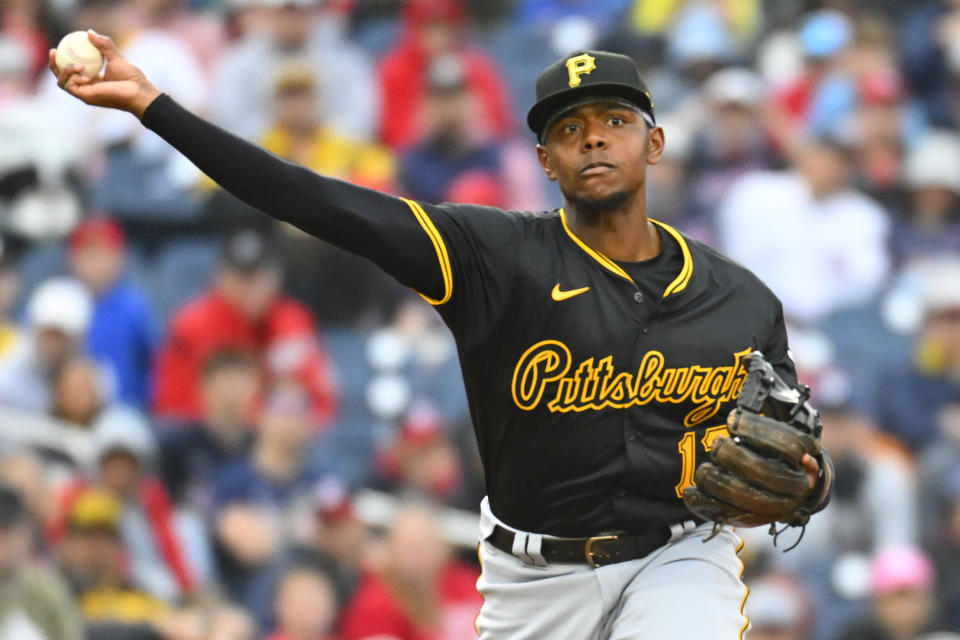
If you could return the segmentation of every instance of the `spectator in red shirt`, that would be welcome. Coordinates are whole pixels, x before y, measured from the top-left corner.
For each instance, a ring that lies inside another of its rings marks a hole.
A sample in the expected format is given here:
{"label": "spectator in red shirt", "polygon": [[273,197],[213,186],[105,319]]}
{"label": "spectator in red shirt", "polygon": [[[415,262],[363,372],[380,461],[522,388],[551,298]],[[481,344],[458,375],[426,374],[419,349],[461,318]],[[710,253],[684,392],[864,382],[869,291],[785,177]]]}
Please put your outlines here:
{"label": "spectator in red shirt", "polygon": [[510,110],[504,82],[491,59],[478,48],[465,44],[464,23],[464,10],[460,0],[411,0],[405,4],[404,35],[399,45],[386,54],[379,67],[379,81],[383,105],[380,131],[381,141],[396,149],[403,149],[420,140],[425,132],[421,116],[427,85],[427,72],[433,59],[445,55],[454,55],[460,58],[465,70],[467,87],[472,98],[471,115],[477,131],[492,137],[499,137],[509,132],[511,125]]}
{"label": "spectator in red shirt", "polygon": [[158,362],[154,402],[155,412],[163,418],[187,421],[200,419],[201,413],[200,383],[202,366],[213,353],[227,349],[250,351],[258,356],[267,385],[286,379],[294,379],[306,389],[310,397],[313,421],[319,426],[328,422],[335,410],[336,393],[328,357],[321,345],[314,320],[308,310],[298,302],[280,294],[281,272],[279,258],[265,237],[252,230],[243,230],[229,238],[224,247],[220,268],[210,291],[187,305],[174,316],[166,344],[162,347]]}
{"label": "spectator in red shirt", "polygon": [[477,638],[474,623],[482,602],[476,590],[477,571],[450,558],[450,548],[440,536],[438,521],[430,512],[420,507],[411,506],[403,509],[395,516],[381,557],[372,573],[365,577],[354,597],[348,605],[342,620],[342,633],[344,640],[358,640],[381,636],[404,640],[464,640]]}

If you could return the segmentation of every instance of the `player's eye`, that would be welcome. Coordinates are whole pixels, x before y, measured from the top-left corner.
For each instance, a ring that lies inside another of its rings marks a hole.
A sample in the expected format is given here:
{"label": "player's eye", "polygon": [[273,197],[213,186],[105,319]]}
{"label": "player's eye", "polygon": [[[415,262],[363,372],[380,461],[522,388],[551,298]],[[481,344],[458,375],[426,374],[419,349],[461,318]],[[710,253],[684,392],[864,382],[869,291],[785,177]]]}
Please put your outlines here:
{"label": "player's eye", "polygon": [[615,127],[621,126],[625,121],[619,116],[611,116],[608,120],[609,124]]}
{"label": "player's eye", "polygon": [[579,130],[579,124],[574,122],[570,122],[562,126],[561,130],[565,133],[571,133],[575,132]]}

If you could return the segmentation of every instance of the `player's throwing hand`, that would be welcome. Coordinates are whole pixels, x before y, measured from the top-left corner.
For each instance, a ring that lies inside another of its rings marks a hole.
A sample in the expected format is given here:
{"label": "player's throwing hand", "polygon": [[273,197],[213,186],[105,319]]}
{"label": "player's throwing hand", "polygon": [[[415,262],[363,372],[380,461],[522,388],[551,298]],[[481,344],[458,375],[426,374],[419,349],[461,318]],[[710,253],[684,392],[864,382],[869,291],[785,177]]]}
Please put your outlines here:
{"label": "player's throwing hand", "polygon": [[91,79],[81,75],[82,65],[76,64],[60,69],[55,62],[56,50],[52,48],[49,53],[49,67],[58,80],[58,85],[72,95],[90,105],[112,108],[129,112],[140,118],[147,106],[161,93],[148,80],[141,70],[122,57],[112,39],[90,30],[87,33],[90,41],[101,53],[107,62],[102,76]]}

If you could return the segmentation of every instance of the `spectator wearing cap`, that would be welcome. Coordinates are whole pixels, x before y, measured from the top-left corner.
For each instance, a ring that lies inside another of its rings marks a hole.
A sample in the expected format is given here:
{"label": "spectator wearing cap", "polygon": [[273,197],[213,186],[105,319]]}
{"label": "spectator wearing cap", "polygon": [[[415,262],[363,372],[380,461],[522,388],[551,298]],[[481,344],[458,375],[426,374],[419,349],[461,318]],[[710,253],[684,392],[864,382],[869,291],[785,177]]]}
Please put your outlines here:
{"label": "spectator wearing cap", "polygon": [[254,445],[248,456],[225,468],[215,477],[212,513],[219,554],[220,575],[232,597],[241,602],[248,602],[255,584],[264,572],[270,570],[270,562],[293,538],[311,518],[311,495],[314,487],[324,474],[310,459],[310,445],[315,433],[310,415],[309,398],[305,389],[295,383],[287,382],[274,386],[267,395],[256,432]]}
{"label": "spectator wearing cap", "polygon": [[960,135],[953,131],[945,130],[932,130],[923,136],[908,153],[903,169],[903,182],[907,188],[909,199],[903,214],[895,218],[895,229],[891,239],[894,254],[899,263],[905,264],[939,255],[957,255],[960,251]]}
{"label": "spectator wearing cap", "polygon": [[886,371],[879,379],[876,410],[877,419],[882,428],[900,440],[917,455],[930,446],[936,446],[940,434],[937,425],[940,413],[952,403],[960,401],[960,283],[960,260],[954,256],[945,256],[916,267],[923,309],[923,321],[917,336],[912,363]]}
{"label": "spectator wearing cap", "polygon": [[313,70],[316,64],[308,59],[288,61],[276,70],[273,87],[272,119],[268,128],[259,141],[260,145],[277,155],[320,173],[380,191],[393,191],[394,161],[391,153],[381,146],[351,137],[329,125],[318,104],[324,89],[319,86]]}
{"label": "spectator wearing cap", "polygon": [[332,481],[326,481],[318,486],[315,505],[316,527],[311,543],[312,547],[319,556],[331,559],[338,570],[334,576],[337,592],[342,602],[347,601],[356,588],[367,560],[372,539],[366,525],[356,512],[353,496],[343,487]]}
{"label": "spectator wearing cap", "polygon": [[72,501],[65,516],[64,530],[57,541],[56,550],[58,566],[68,580],[75,594],[80,596],[89,589],[109,580],[110,576],[123,574],[123,560],[114,554],[112,547],[116,544],[122,545],[120,534],[120,524],[123,506],[121,502],[113,495],[103,490],[86,488],[79,491]]}
{"label": "spectator wearing cap", "polygon": [[85,489],[76,495],[66,515],[65,531],[56,544],[56,556],[58,567],[69,582],[86,623],[86,637],[90,640],[109,639],[121,637],[133,640],[150,637],[152,631],[170,610],[167,604],[139,588],[128,578],[128,553],[122,534],[123,504],[113,495],[103,490]]}
{"label": "spectator wearing cap", "polygon": [[414,199],[432,202],[453,201],[493,206],[505,206],[505,187],[502,179],[498,147],[478,137],[468,89],[464,60],[455,55],[445,55],[433,58],[427,73],[425,97],[421,104],[424,135],[421,141],[403,154],[401,180],[404,190]]}
{"label": "spectator wearing cap", "polygon": [[746,69],[730,67],[717,72],[707,79],[700,90],[704,105],[704,116],[691,141],[686,170],[691,201],[687,207],[693,219],[685,223],[701,222],[712,225],[717,206],[735,179],[750,171],[773,168],[782,162],[766,129],[762,114],[766,91],[763,80],[756,74]]}
{"label": "spectator wearing cap", "polygon": [[440,527],[435,515],[424,507],[409,505],[397,512],[391,524],[384,547],[344,612],[341,623],[343,640],[358,640],[382,636],[403,640],[425,640],[429,638],[442,638],[446,640],[465,640],[477,637],[474,622],[482,602],[474,587],[478,576],[476,569],[452,559],[450,547],[440,535]]}
{"label": "spectator wearing cap", "polygon": [[302,304],[280,293],[281,269],[279,256],[268,237],[251,230],[243,230],[227,239],[224,245],[219,269],[210,290],[178,311],[172,319],[168,337],[158,356],[154,404],[156,415],[169,420],[196,421],[202,414],[201,383],[203,363],[213,354],[224,349],[235,349],[256,354],[267,385],[279,380],[291,379],[299,381],[309,395],[313,423],[324,426],[331,418],[336,406],[336,394],[330,362],[322,345],[312,316]]}
{"label": "spectator wearing cap", "polygon": [[725,253],[756,273],[780,297],[787,322],[816,324],[835,311],[856,307],[871,300],[885,281],[889,270],[888,242],[889,226],[887,213],[873,200],[852,186],[853,158],[849,141],[830,136],[808,139],[795,156],[793,166],[783,171],[759,171],[747,173],[732,185],[719,205],[717,219],[718,244]]}
{"label": "spectator wearing cap", "polygon": [[26,311],[26,329],[18,334],[15,342],[0,359],[0,403],[13,407],[47,413],[52,409],[53,395],[53,383],[60,368],[70,357],[82,351],[92,314],[92,301],[84,286],[71,278],[57,277],[42,282],[28,299]]}
{"label": "spectator wearing cap", "polygon": [[935,582],[935,569],[930,559],[925,553],[914,547],[891,547],[876,554],[871,562],[869,573],[869,586],[871,598],[871,610],[869,614],[839,635],[836,640],[912,640],[921,634],[945,629],[936,609]]}
{"label": "spectator wearing cap", "polygon": [[378,72],[380,93],[383,104],[379,132],[382,141],[396,150],[405,149],[421,141],[428,132],[423,103],[429,91],[429,75],[435,60],[445,56],[454,56],[459,59],[463,69],[463,83],[468,102],[472,133],[482,139],[503,138],[513,127],[505,81],[500,76],[492,59],[478,47],[472,44],[467,33],[466,16],[461,0],[411,0],[403,5],[401,41],[380,61]]}
{"label": "spectator wearing cap", "polygon": [[[325,88],[318,85],[313,59],[289,60],[276,70],[270,125],[259,141],[261,146],[279,156],[307,167],[319,173],[379,191],[395,192],[396,162],[393,153],[385,146],[353,137],[331,125],[328,116],[317,107]],[[340,251],[288,224],[278,223],[278,240],[283,250],[285,271],[285,290],[329,323],[352,324],[355,320],[390,304],[396,284],[370,263]]]}
{"label": "spectator wearing cap", "polygon": [[206,556],[206,542],[175,508],[162,484],[155,475],[156,447],[150,428],[143,416],[133,409],[118,407],[102,413],[93,426],[95,449],[95,468],[90,477],[80,477],[63,489],[59,497],[59,511],[49,528],[49,535],[55,542],[65,533],[76,500],[93,488],[112,496],[121,506],[118,528],[127,554],[130,583],[155,597],[168,602],[192,593],[202,578],[203,570],[211,564]]}
{"label": "spectator wearing cap", "polygon": [[379,104],[373,69],[365,53],[349,40],[342,21],[329,0],[241,0],[233,4],[239,9],[251,9],[253,26],[226,51],[213,72],[213,119],[229,130],[248,139],[259,139],[270,126],[277,71],[292,60],[309,60],[314,87],[318,89],[314,103],[319,118],[340,134],[350,139],[372,140],[375,135]]}
{"label": "spectator wearing cap", "polygon": [[112,383],[116,386],[116,396],[121,402],[142,408],[148,407],[150,375],[156,342],[153,314],[143,293],[123,276],[125,257],[125,237],[119,225],[109,218],[93,217],[80,224],[71,234],[69,242],[69,259],[71,272],[87,289],[94,301],[91,323],[87,336],[86,349],[90,356],[107,366]]}
{"label": "spectator wearing cap", "polygon": [[66,584],[55,574],[40,569],[32,564],[31,535],[26,508],[17,492],[6,486],[0,485],[0,581],[3,585],[0,595],[0,636],[12,640],[81,640],[84,636],[81,620]]}
{"label": "spectator wearing cap", "polygon": [[440,415],[434,407],[420,403],[414,405],[400,422],[393,445],[380,460],[380,473],[372,479],[371,484],[376,489],[392,492],[404,498],[442,503],[467,509],[473,509],[476,503],[471,496],[464,496],[462,481],[462,466],[456,449],[448,434],[449,426],[443,423]]}
{"label": "spectator wearing cap", "polygon": [[260,386],[260,374],[256,358],[248,352],[226,349],[215,353],[204,363],[201,382],[202,414],[198,422],[168,427],[160,431],[161,472],[165,485],[178,504],[187,505],[204,514],[212,506],[214,478],[226,467],[245,458],[250,452],[254,439],[253,430]]}

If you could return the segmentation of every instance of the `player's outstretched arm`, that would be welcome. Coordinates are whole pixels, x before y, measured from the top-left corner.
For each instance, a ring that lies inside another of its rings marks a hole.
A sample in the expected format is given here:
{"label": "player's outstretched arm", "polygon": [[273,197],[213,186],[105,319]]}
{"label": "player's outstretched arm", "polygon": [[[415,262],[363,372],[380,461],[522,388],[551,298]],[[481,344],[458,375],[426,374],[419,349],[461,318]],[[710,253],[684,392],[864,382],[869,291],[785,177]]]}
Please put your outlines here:
{"label": "player's outstretched arm", "polygon": [[56,49],[51,49],[49,53],[49,67],[58,80],[58,85],[72,95],[90,105],[117,109],[129,112],[140,118],[150,103],[160,95],[160,91],[153,86],[140,69],[121,56],[116,46],[110,38],[89,30],[88,37],[104,57],[106,64],[103,76],[91,79],[82,75],[83,65],[74,64],[61,69],[56,65]]}
{"label": "player's outstretched arm", "polygon": [[80,64],[59,70],[52,50],[50,54],[50,67],[62,89],[88,104],[128,111],[188,158],[222,187],[250,205],[273,217],[293,224],[313,235],[373,261],[404,284],[430,296],[442,297],[444,285],[434,246],[408,205],[398,198],[319,175],[305,168],[288,162],[192,114],[153,86],[141,71],[122,56],[110,38],[89,31],[88,38],[102,53],[107,63],[103,77],[89,79],[79,74]]}

